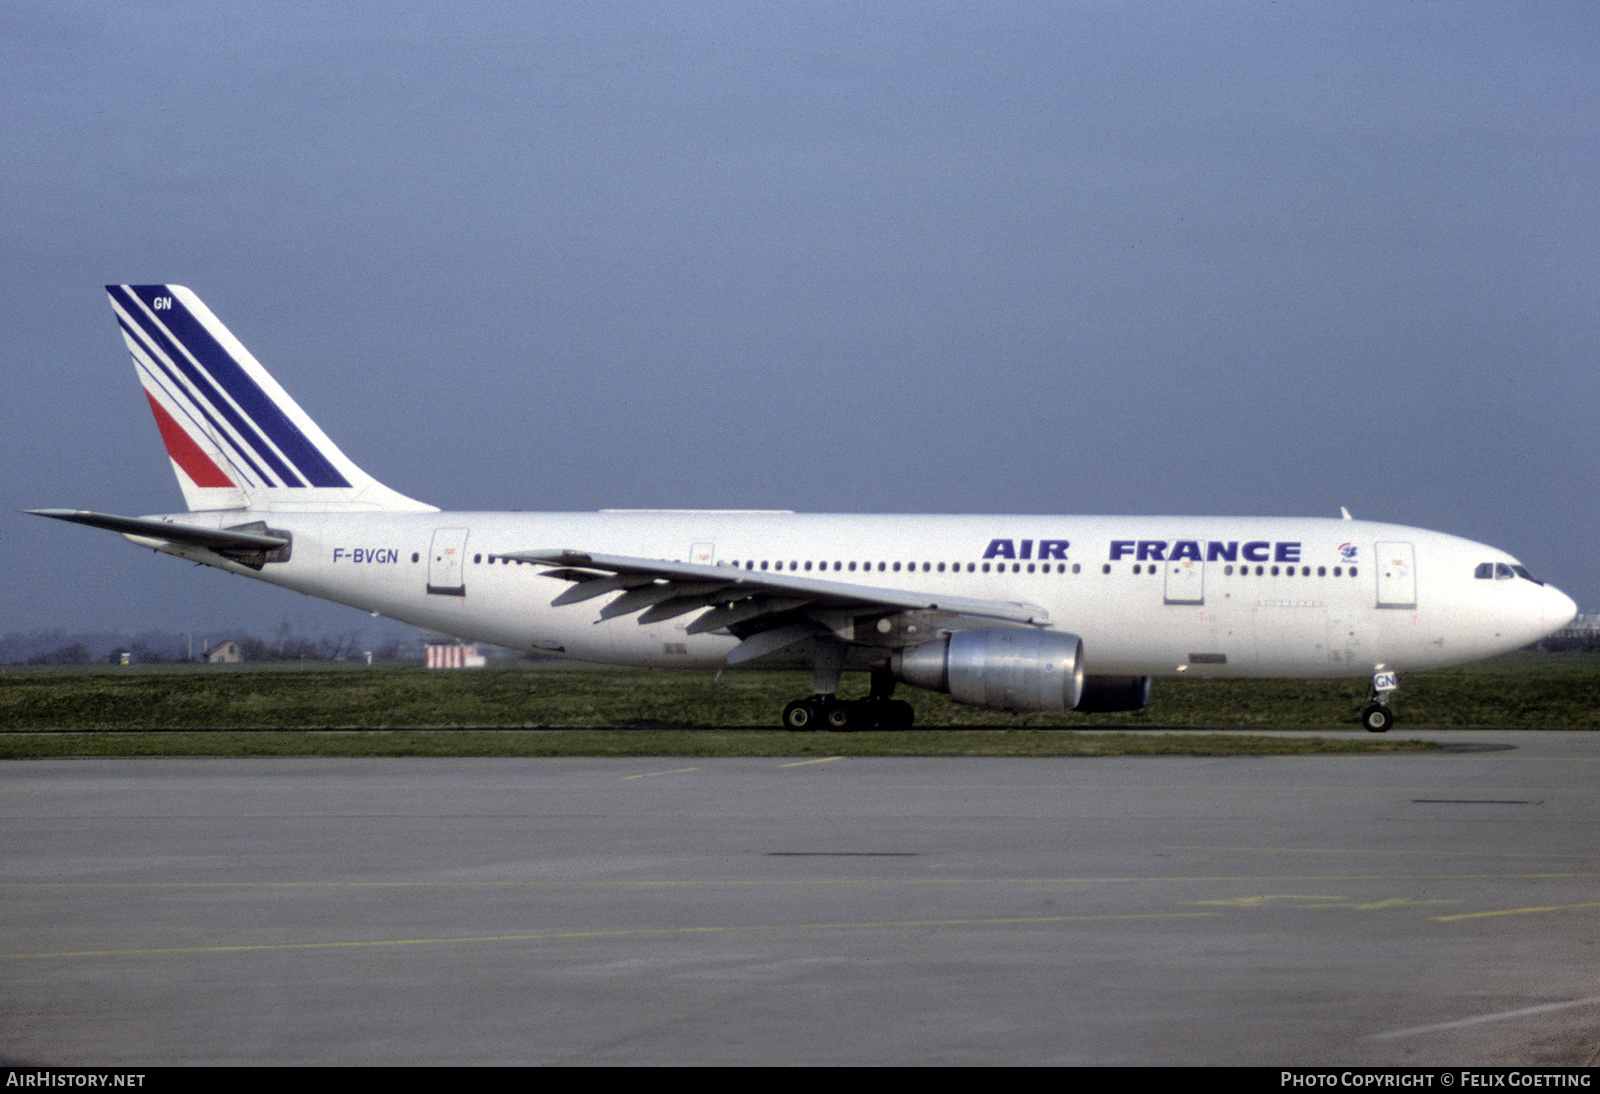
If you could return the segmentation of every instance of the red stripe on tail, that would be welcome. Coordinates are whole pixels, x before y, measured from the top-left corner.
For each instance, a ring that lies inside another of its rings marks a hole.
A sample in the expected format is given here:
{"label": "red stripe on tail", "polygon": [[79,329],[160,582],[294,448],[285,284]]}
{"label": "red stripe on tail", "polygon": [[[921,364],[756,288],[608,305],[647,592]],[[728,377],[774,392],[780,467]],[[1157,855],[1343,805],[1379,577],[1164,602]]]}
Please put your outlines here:
{"label": "red stripe on tail", "polygon": [[198,487],[234,487],[235,485],[226,475],[203,451],[179,424],[147,391],[146,395],[158,425],[163,440],[170,457]]}

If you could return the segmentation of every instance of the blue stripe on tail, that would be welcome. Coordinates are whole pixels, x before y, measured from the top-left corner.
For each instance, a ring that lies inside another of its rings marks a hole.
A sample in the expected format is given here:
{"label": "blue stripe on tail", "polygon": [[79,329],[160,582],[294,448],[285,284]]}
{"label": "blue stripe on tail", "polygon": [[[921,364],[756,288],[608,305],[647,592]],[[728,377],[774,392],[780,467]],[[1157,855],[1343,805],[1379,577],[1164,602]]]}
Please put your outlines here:
{"label": "blue stripe on tail", "polygon": [[[181,353],[168,353],[214,406],[257,451],[262,459],[274,468],[287,486],[350,487],[350,483],[250,376],[240,364],[163,284],[127,287],[153,312],[155,299],[160,296],[167,305],[159,311],[160,321],[248,417],[247,423],[226,402],[217,398],[213,389]],[[167,339],[152,329],[147,317],[136,311],[132,315],[142,329],[163,344]],[[290,468],[259,440],[258,428],[294,466]]]}

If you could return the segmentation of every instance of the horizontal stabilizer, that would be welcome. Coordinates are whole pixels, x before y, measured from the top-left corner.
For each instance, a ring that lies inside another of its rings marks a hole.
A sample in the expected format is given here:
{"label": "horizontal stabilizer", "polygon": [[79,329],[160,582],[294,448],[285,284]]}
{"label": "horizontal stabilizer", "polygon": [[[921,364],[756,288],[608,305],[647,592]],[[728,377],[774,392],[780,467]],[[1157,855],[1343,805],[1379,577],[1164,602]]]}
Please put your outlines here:
{"label": "horizontal stabilizer", "polygon": [[287,546],[290,540],[283,536],[253,532],[202,528],[177,524],[168,521],[120,516],[80,510],[42,509],[25,511],[31,514],[171,543],[206,548],[224,554],[269,552]]}

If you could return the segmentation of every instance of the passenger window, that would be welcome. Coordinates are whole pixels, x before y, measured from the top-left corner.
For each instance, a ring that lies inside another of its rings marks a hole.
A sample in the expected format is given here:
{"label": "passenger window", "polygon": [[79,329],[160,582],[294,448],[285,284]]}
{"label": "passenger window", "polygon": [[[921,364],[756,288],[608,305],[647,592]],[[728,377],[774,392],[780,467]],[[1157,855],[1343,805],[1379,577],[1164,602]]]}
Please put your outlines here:
{"label": "passenger window", "polygon": [[989,573],[991,568],[991,564],[987,562],[982,564],[982,572]]}
{"label": "passenger window", "polygon": [[1072,564],[1072,574],[1080,574],[1080,564]]}

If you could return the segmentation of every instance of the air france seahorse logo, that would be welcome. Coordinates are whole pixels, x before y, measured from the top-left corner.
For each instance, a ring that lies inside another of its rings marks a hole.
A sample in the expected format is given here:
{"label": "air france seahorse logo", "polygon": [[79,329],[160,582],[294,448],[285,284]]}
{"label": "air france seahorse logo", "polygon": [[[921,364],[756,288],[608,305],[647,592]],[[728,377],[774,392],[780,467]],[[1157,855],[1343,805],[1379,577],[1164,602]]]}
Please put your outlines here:
{"label": "air france seahorse logo", "polygon": [[1345,561],[1352,562],[1356,559],[1358,549],[1355,544],[1347,543],[1341,544],[1338,549],[1340,554]]}

